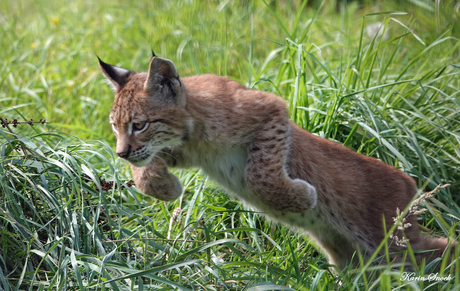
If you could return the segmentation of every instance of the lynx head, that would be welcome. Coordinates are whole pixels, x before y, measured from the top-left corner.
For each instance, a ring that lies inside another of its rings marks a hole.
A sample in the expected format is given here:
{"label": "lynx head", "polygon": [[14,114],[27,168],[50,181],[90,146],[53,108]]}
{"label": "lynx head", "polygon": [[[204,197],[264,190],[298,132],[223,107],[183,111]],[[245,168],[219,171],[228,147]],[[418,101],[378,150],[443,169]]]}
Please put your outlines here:
{"label": "lynx head", "polygon": [[116,154],[135,166],[140,167],[148,164],[156,153],[165,147],[179,145],[188,135],[191,125],[191,119],[185,109],[186,102],[185,87],[179,76],[173,63],[169,60],[153,55],[147,73],[138,73],[111,65],[105,63],[99,59],[99,67],[110,82],[115,92],[115,99],[110,115],[110,123],[117,139]]}

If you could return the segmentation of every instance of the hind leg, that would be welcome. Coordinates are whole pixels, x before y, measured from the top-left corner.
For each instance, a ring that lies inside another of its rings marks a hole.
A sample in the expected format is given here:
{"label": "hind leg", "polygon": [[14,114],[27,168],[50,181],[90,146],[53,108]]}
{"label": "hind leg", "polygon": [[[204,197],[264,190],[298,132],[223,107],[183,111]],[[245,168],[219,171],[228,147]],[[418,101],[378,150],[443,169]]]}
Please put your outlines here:
{"label": "hind leg", "polygon": [[321,231],[318,230],[313,233],[309,232],[309,237],[311,237],[319,247],[323,250],[327,257],[330,264],[338,267],[338,270],[342,270],[352,263],[353,268],[359,264],[359,257],[356,251],[356,246],[346,237],[342,234],[337,232],[335,229],[331,229],[326,227],[321,229]]}

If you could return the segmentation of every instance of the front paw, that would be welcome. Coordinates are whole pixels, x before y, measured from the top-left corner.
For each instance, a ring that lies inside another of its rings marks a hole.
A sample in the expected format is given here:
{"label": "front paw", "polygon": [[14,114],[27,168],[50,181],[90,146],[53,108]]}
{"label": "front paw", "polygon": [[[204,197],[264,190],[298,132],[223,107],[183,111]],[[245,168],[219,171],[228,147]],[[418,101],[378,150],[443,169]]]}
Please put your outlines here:
{"label": "front paw", "polygon": [[303,210],[307,210],[312,209],[317,205],[317,195],[316,188],[312,185],[305,181],[300,179],[292,179],[293,185],[291,195],[293,196],[295,201],[295,205],[297,205],[299,209]]}
{"label": "front paw", "polygon": [[178,178],[174,174],[168,173],[164,177],[148,180],[135,180],[135,184],[138,189],[143,193],[161,200],[167,201],[171,201],[177,199],[182,193],[182,186]]}

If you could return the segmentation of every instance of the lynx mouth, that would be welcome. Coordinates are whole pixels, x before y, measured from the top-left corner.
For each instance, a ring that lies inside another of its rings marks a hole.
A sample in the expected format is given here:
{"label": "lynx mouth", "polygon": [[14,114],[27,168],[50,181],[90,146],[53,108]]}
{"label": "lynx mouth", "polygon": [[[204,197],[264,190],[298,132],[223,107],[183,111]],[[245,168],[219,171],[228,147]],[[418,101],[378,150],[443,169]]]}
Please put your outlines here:
{"label": "lynx mouth", "polygon": [[137,167],[142,167],[148,164],[152,159],[154,155],[145,155],[145,156],[133,158],[128,158],[127,161],[131,164]]}
{"label": "lynx mouth", "polygon": [[152,159],[155,153],[153,152],[152,152],[151,148],[145,145],[131,151],[126,155],[128,156],[120,156],[131,164],[137,167],[141,167],[147,165]]}
{"label": "lynx mouth", "polygon": [[134,151],[133,152],[131,156],[129,156],[126,160],[131,164],[137,167],[142,167],[150,163],[155,155],[164,147],[154,147],[147,145],[146,145]]}

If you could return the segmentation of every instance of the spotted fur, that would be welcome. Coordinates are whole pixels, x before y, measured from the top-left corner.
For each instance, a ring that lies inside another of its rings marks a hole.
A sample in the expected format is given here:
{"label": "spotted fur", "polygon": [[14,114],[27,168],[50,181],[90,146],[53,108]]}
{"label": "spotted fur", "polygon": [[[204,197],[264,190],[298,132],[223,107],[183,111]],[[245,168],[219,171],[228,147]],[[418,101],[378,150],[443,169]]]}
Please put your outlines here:
{"label": "spotted fur", "polygon": [[[358,154],[345,147],[314,135],[302,129],[290,121],[284,100],[272,94],[250,89],[228,78],[212,75],[204,75],[180,78],[173,63],[168,60],[154,56],[150,63],[148,73],[137,73],[99,62],[102,72],[113,84],[116,94],[110,117],[117,139],[116,153],[130,162],[136,186],[145,194],[164,200],[174,200],[182,194],[182,187],[177,177],[168,172],[167,167],[199,167],[234,196],[272,219],[302,230],[315,240],[326,253],[331,263],[343,268],[351,261],[356,250],[369,254],[375,250],[384,237],[383,216],[387,227],[392,226],[397,208],[404,209],[416,194],[415,181],[398,170],[375,159]],[[421,235],[418,229],[415,215],[407,220],[413,225],[404,231],[414,250],[436,250],[417,254],[418,259],[430,259],[441,255],[447,247],[447,239],[437,239]],[[390,243],[390,251],[395,252],[403,250],[400,246]]]}

